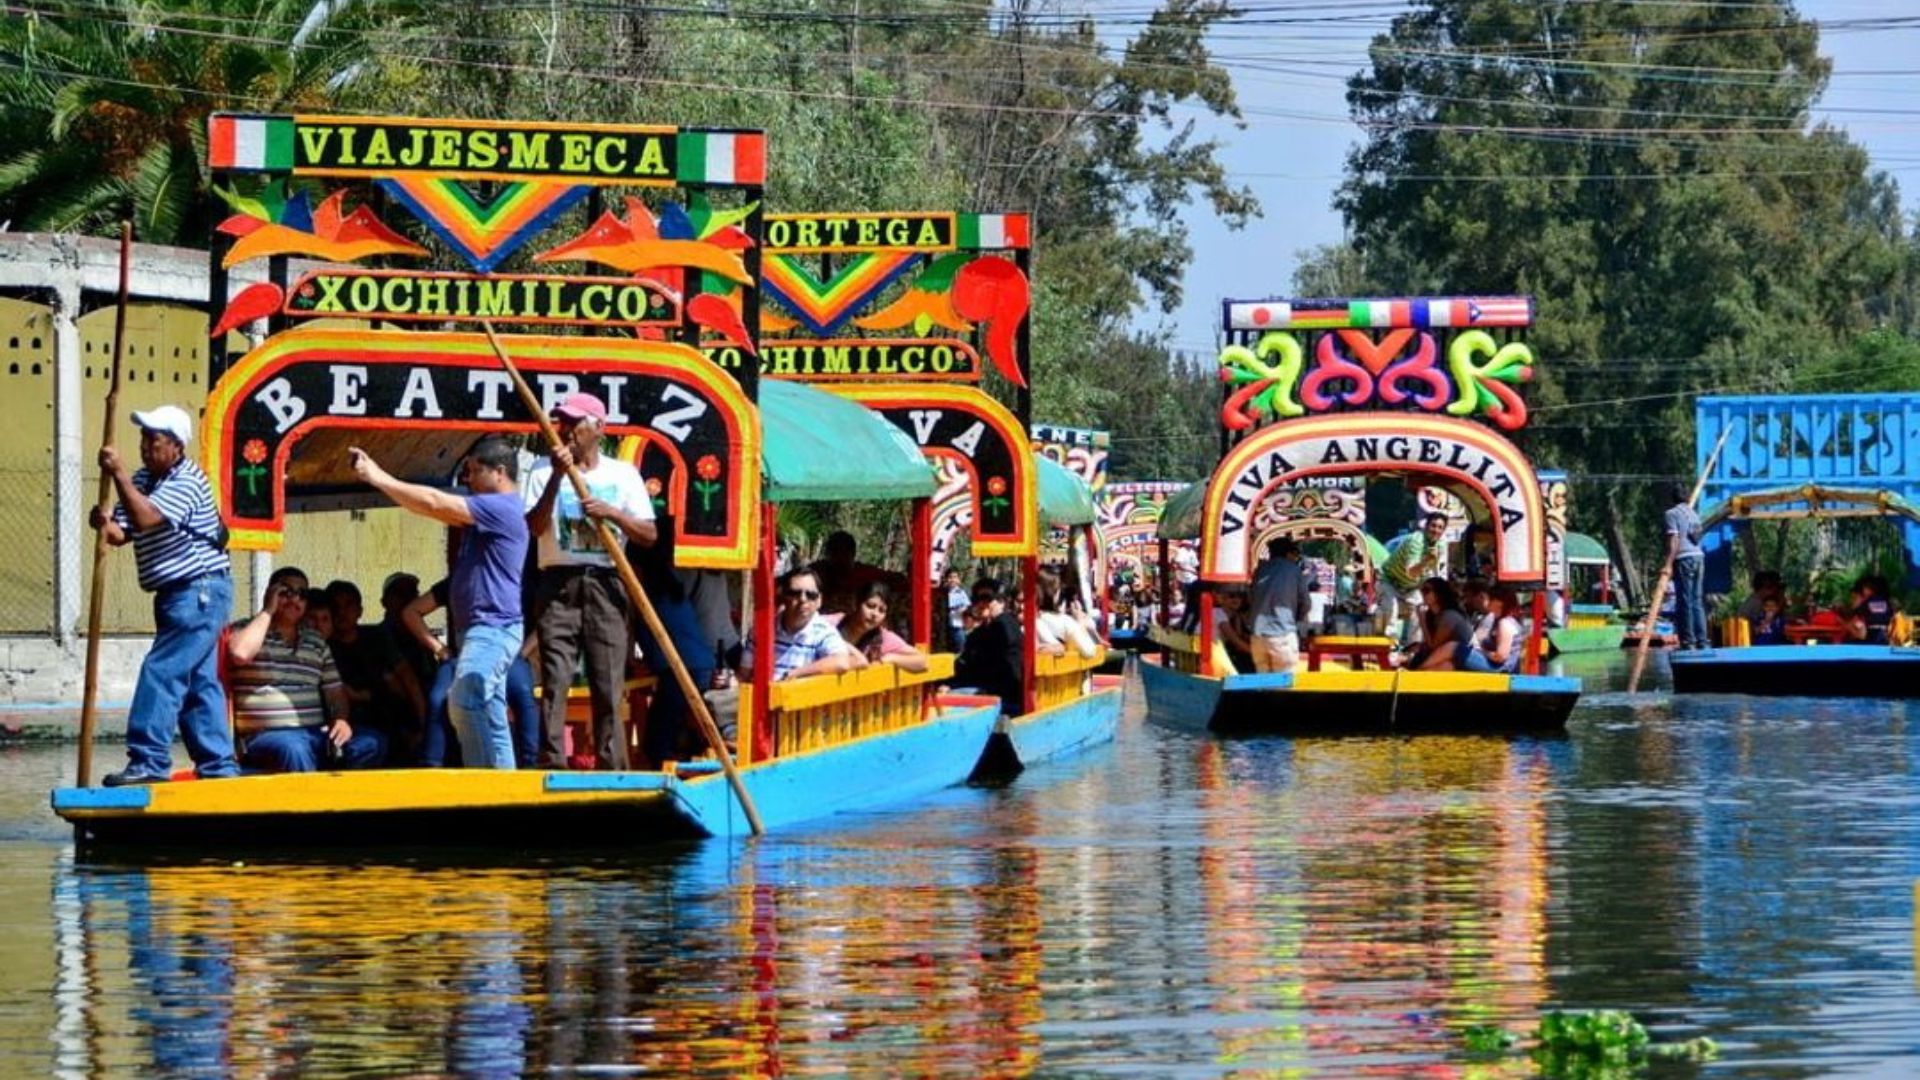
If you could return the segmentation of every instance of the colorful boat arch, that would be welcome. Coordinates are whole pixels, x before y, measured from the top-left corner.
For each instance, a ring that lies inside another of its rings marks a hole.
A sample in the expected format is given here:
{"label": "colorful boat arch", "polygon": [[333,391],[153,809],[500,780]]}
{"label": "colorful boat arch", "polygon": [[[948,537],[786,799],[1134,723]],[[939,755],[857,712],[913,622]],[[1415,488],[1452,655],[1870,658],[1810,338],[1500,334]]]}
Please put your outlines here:
{"label": "colorful boat arch", "polygon": [[931,460],[956,462],[970,474],[967,497],[973,523],[971,547],[977,557],[1035,556],[1038,549],[1038,481],[1024,426],[1014,414],[985,392],[974,387],[943,384],[822,383],[819,388],[857,401],[886,418],[909,436]]}
{"label": "colorful boat arch", "polygon": [[1534,584],[1545,580],[1545,511],[1539,482],[1529,462],[1513,444],[1486,426],[1454,418],[1401,414],[1353,413],[1302,418],[1252,431],[1228,452],[1209,480],[1202,523],[1201,574],[1207,580],[1226,583],[1247,581],[1257,559],[1258,509],[1274,490],[1309,476],[1366,473],[1409,473],[1429,476],[1483,510],[1494,537],[1499,581]]}
{"label": "colorful boat arch", "polygon": [[[345,447],[362,438],[383,459],[375,440],[419,451],[438,463],[438,480],[450,475],[458,462],[421,441],[437,434],[530,432],[536,429],[484,335],[446,332],[384,332],[306,327],[277,333],[223,374],[208,396],[202,452],[215,497],[236,548],[276,550],[281,546],[289,483],[313,490],[352,489],[356,484],[346,464]],[[740,385],[685,345],[614,338],[515,336],[506,341],[517,366],[549,406],[575,390],[592,391],[608,403],[608,434],[642,436],[675,460],[668,500],[680,522],[677,549],[684,565],[728,569],[751,568],[760,485],[761,428],[758,414]],[[302,468],[293,468],[294,447],[310,439],[322,445]],[[702,499],[686,499],[690,477],[711,486]]]}

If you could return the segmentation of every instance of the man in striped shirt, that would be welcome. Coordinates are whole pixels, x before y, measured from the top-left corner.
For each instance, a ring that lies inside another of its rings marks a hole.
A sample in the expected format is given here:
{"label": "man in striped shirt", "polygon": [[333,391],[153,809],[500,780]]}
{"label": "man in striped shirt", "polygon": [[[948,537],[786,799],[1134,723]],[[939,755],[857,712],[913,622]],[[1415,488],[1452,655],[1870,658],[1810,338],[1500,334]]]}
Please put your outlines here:
{"label": "man in striped shirt", "polygon": [[349,718],[349,700],[327,640],[304,622],[308,607],[308,579],[300,569],[281,567],[270,576],[262,609],[249,620],[235,623],[228,646],[235,707],[235,725],[244,743],[244,761],[249,770],[274,773],[375,766],[383,763],[387,747],[384,735],[370,727],[356,732]]}
{"label": "man in striped shirt", "polygon": [[141,469],[129,475],[114,446],[102,446],[98,464],[115,485],[120,501],[109,519],[95,507],[89,521],[114,547],[133,542],[140,587],[153,594],[155,638],[140,671],[128,719],[128,766],[102,779],[109,786],[167,780],[171,769],[170,745],[178,732],[202,778],[238,775],[226,714],[226,697],[218,677],[218,638],[231,608],[232,588],[224,533],[205,474],[185,454],[192,423],[186,411],[171,405],[132,414],[141,432]]}

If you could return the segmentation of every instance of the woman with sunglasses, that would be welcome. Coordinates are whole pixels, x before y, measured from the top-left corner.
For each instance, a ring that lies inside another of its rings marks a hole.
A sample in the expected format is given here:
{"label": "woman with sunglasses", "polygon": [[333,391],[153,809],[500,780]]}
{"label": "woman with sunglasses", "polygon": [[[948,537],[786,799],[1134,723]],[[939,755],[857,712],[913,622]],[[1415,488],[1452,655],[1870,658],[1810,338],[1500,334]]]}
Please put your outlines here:
{"label": "woman with sunglasses", "polygon": [[849,614],[824,616],[828,621],[836,625],[841,637],[871,663],[890,663],[906,671],[917,673],[927,671],[929,664],[927,657],[887,627],[887,620],[892,598],[891,591],[884,582],[870,581],[856,591],[854,608]]}

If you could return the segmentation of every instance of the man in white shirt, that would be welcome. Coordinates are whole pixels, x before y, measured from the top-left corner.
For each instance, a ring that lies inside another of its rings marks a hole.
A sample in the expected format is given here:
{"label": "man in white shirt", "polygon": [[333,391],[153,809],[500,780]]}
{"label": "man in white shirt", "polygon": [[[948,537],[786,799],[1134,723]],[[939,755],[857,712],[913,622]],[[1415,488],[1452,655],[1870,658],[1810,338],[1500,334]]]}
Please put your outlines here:
{"label": "man in white shirt", "polygon": [[[628,767],[627,741],[618,718],[630,653],[629,599],[597,535],[596,522],[607,521],[624,540],[648,547],[658,538],[652,504],[636,468],[600,452],[607,412],[604,404],[591,394],[573,393],[551,412],[564,445],[551,461],[531,469],[523,486],[527,526],[537,545],[539,571],[535,585],[534,622],[540,638],[543,727],[541,768],[564,768],[567,694],[583,650],[593,715],[596,766],[621,771]],[[591,496],[582,501],[566,476],[565,465],[576,463]]]}

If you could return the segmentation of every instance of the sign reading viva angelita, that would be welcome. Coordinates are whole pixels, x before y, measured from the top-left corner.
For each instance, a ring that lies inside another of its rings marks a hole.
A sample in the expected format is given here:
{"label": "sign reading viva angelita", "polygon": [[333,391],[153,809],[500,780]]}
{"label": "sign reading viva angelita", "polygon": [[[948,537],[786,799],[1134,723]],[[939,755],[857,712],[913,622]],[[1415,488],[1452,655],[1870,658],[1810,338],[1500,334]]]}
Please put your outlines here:
{"label": "sign reading viva angelita", "polygon": [[1236,445],[1216,468],[1208,490],[1202,550],[1203,577],[1224,583],[1247,581],[1261,553],[1254,550],[1257,509],[1281,487],[1311,476],[1420,472],[1489,511],[1500,580],[1527,583],[1545,579],[1545,515],[1540,484],[1529,462],[1511,443],[1483,425],[1451,418],[1359,413],[1305,419],[1263,427]]}

